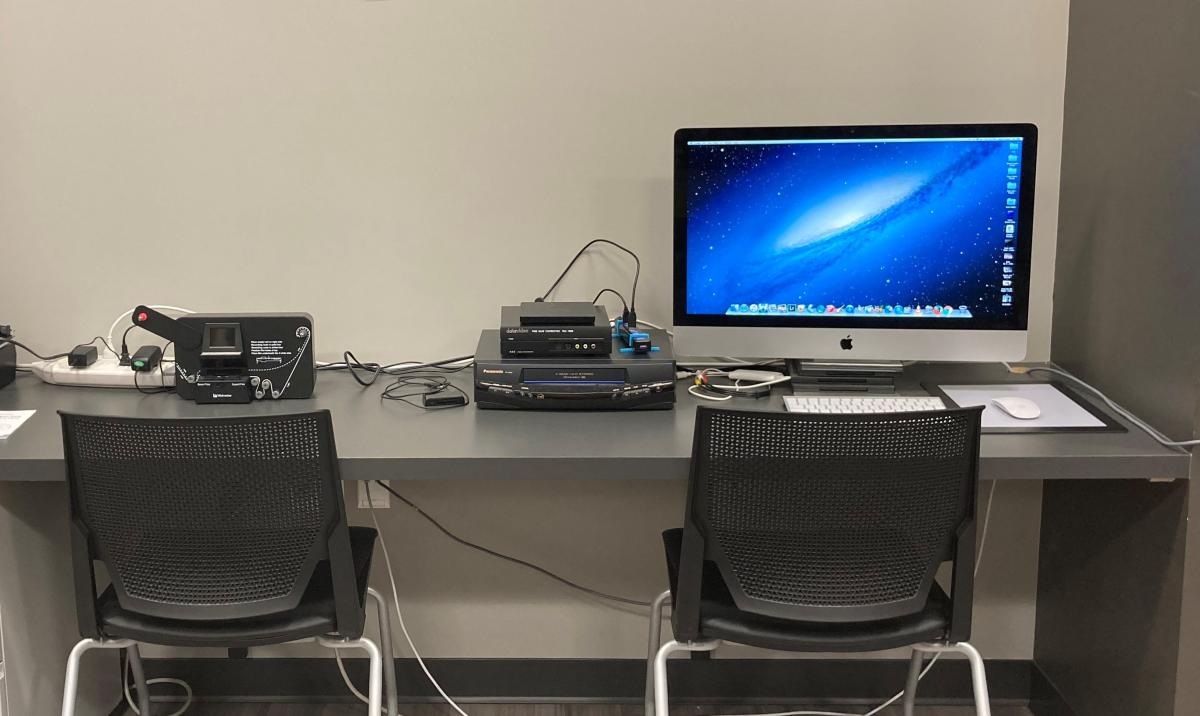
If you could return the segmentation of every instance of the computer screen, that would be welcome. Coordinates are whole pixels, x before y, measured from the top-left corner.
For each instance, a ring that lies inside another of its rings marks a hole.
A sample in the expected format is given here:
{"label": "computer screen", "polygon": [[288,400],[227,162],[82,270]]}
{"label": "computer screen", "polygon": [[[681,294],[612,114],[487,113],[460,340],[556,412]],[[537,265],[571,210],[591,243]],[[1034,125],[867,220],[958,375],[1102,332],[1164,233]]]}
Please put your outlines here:
{"label": "computer screen", "polygon": [[676,325],[968,329],[1022,329],[1026,328],[1035,130],[1031,125],[928,126],[771,129],[680,130],[676,139]]}

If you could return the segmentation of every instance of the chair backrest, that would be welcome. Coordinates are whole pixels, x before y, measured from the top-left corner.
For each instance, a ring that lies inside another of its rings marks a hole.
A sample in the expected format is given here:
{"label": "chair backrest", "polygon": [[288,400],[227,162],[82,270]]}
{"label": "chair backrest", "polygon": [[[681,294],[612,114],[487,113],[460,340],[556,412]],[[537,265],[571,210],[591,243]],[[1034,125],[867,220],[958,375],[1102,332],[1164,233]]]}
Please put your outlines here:
{"label": "chair backrest", "polygon": [[[700,535],[701,548],[685,539],[681,563],[703,559],[715,563],[738,609],[762,615],[820,622],[874,621],[915,613],[924,608],[939,564],[959,558],[973,562],[975,505],[981,409],[871,415],[813,415],[700,408],[697,414],[685,531]],[[959,550],[962,535],[969,535],[970,544]]]}
{"label": "chair backrest", "polygon": [[[73,527],[76,534],[76,581],[93,581],[92,560],[105,563],[120,605],[127,610],[156,617],[200,620],[245,618],[290,610],[300,601],[317,564],[324,559],[352,564],[330,415],[323,412],[232,418],[178,419],[145,419],[62,414]],[[334,591],[353,590],[353,583],[341,586],[334,569]],[[81,611],[81,629],[89,622]]]}

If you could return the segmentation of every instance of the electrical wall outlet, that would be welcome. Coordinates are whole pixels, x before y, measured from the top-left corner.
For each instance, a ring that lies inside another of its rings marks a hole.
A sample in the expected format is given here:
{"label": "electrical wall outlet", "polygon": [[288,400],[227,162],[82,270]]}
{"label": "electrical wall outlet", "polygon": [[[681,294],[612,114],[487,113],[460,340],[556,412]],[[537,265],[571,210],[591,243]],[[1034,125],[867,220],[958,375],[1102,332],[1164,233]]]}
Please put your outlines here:
{"label": "electrical wall outlet", "polygon": [[[390,507],[390,494],[378,484],[372,484],[368,497],[367,481],[358,481],[358,507],[361,509],[367,509],[372,506],[376,509],[386,509]],[[388,481],[384,481],[386,485]]]}

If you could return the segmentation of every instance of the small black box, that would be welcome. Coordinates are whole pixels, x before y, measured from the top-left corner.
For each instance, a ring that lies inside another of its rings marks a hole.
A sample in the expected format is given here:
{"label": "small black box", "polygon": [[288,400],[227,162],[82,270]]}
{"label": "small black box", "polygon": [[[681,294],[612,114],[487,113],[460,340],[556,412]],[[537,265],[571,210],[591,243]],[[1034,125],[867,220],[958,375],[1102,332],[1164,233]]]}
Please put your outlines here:
{"label": "small black box", "polygon": [[[501,307],[501,353],[506,356],[535,357],[589,356],[608,356],[613,352],[612,331],[604,307],[590,304],[569,304],[544,302]],[[547,312],[540,313],[533,324],[525,323],[528,316],[526,306],[551,307]],[[565,323],[541,323],[535,322],[551,315],[564,319]],[[590,316],[586,321],[580,319],[585,307]],[[568,306],[561,309],[554,309],[555,306]]]}
{"label": "small black box", "polygon": [[16,370],[16,348],[12,343],[6,342],[0,339],[0,388],[12,383],[15,378]]}
{"label": "small black box", "polygon": [[607,325],[607,318],[602,308],[590,303],[577,302],[539,301],[537,302],[523,302],[519,308],[519,323],[523,326],[580,326]]}
{"label": "small black box", "polygon": [[95,345],[81,344],[74,347],[68,354],[68,366],[75,368],[85,368],[96,362],[98,355],[98,350]]}

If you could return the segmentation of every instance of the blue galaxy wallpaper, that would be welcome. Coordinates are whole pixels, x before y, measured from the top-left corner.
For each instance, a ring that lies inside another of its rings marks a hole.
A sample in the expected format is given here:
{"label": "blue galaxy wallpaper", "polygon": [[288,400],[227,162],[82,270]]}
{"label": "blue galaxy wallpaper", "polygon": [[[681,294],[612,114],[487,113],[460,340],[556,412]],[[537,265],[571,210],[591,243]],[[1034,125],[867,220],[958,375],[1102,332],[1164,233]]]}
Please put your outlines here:
{"label": "blue galaxy wallpaper", "polygon": [[737,314],[930,316],[930,305],[948,317],[1001,317],[1011,315],[1021,150],[1019,139],[991,138],[979,140],[831,141],[750,144],[736,143],[689,144],[687,151],[687,312],[693,314]]}

